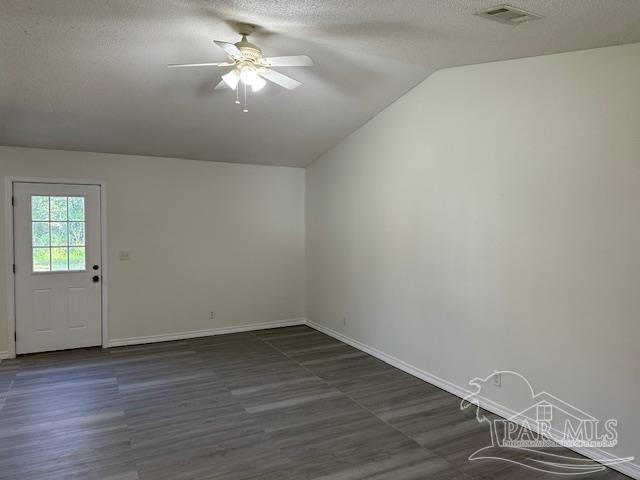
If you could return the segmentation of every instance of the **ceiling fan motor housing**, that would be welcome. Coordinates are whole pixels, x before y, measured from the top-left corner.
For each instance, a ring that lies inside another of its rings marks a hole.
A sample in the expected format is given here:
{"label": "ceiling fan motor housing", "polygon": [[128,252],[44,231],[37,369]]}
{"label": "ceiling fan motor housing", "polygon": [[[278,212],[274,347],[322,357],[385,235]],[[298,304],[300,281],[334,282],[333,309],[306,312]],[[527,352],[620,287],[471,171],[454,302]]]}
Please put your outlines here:
{"label": "ceiling fan motor housing", "polygon": [[262,58],[262,53],[261,49],[254,44],[248,41],[246,35],[243,35],[243,39],[234,45],[241,51],[245,58],[249,60],[256,61]]}

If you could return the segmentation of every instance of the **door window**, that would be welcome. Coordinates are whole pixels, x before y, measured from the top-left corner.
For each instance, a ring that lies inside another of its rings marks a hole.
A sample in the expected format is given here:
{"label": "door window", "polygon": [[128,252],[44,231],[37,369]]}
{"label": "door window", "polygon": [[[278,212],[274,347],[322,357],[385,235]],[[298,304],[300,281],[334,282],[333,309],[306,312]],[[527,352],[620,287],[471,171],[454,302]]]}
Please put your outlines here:
{"label": "door window", "polygon": [[86,269],[85,206],[85,198],[81,196],[53,196],[31,195],[32,252],[32,272],[39,272],[82,271]]}

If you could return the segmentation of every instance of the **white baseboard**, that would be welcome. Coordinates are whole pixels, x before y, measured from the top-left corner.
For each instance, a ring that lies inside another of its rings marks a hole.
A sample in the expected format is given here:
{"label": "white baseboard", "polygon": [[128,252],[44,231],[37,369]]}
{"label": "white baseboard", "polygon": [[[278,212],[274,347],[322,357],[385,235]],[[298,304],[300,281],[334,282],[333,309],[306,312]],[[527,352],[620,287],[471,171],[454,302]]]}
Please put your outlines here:
{"label": "white baseboard", "polygon": [[341,333],[322,325],[307,319],[306,324],[315,329],[354,347],[379,359],[401,370],[462,398],[468,395],[472,392],[446,380],[420,369],[401,360],[351,338]]}
{"label": "white baseboard", "polygon": [[[407,363],[399,359],[347,336],[339,332],[306,318],[306,325],[317,330],[373,356],[407,373],[457,396],[463,399],[473,392]],[[506,419],[513,417],[517,412],[494,401],[480,405],[486,410]],[[601,449],[595,448],[571,448],[576,452],[596,461],[604,459],[614,459],[613,455]],[[629,462],[608,467],[635,479],[640,480],[640,465]],[[556,441],[561,438],[560,432],[551,431],[549,438]]]}
{"label": "white baseboard", "polygon": [[155,335],[114,339],[109,340],[109,347],[113,347],[134,345],[188,339],[202,337],[252,331],[301,325],[307,324],[305,317],[285,320],[241,325],[240,326],[220,327],[211,329],[192,331],[180,332],[169,334]]}
{"label": "white baseboard", "polygon": [[10,357],[9,352],[7,351],[0,351],[0,363],[1,363],[3,359],[9,359]]}

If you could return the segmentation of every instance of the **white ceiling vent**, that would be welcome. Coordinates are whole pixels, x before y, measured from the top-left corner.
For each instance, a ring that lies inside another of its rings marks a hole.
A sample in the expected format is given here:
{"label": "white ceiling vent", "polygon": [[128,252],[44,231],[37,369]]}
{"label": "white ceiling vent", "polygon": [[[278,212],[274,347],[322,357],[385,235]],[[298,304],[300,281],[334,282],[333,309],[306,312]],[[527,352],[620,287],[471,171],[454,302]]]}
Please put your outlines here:
{"label": "white ceiling vent", "polygon": [[516,25],[543,17],[509,5],[498,5],[481,11],[476,13],[476,15],[494,20],[503,23],[511,25]]}

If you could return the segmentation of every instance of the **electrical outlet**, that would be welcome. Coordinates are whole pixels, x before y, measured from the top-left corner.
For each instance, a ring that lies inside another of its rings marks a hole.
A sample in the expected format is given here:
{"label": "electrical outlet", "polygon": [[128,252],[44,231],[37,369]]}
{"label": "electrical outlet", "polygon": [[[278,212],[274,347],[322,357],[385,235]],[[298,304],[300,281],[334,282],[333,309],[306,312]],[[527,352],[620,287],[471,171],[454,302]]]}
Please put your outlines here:
{"label": "electrical outlet", "polygon": [[216,312],[214,311],[210,311],[209,314],[209,319],[211,320],[215,320]]}
{"label": "electrical outlet", "polygon": [[501,387],[502,385],[502,376],[501,372],[495,371],[493,377],[493,385],[497,387]]}

